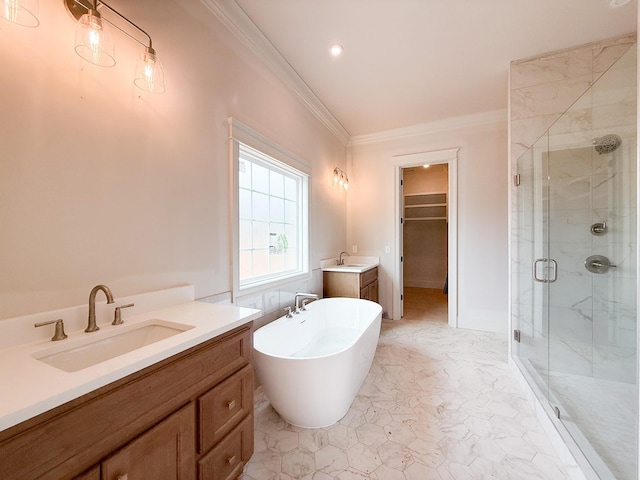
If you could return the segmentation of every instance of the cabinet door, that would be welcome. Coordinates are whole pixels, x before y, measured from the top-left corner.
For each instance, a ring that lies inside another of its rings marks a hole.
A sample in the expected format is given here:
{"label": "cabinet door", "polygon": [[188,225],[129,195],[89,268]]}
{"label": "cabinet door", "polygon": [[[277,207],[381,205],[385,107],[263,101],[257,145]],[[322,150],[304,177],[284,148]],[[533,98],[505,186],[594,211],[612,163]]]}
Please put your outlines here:
{"label": "cabinet door", "polygon": [[131,442],[115,454],[102,463],[102,480],[195,480],[195,408],[193,404],[189,404]]}
{"label": "cabinet door", "polygon": [[378,303],[378,280],[374,280],[368,287],[368,300]]}
{"label": "cabinet door", "polygon": [[100,471],[100,467],[98,464],[97,466],[85,472],[81,475],[77,477],[74,478],[74,480],[101,480]]}
{"label": "cabinet door", "polygon": [[360,282],[360,274],[355,272],[333,272],[323,272],[323,297],[340,297],[359,298],[360,290],[362,285]]}
{"label": "cabinet door", "polygon": [[361,288],[359,298],[362,299],[369,300],[369,286],[364,286],[366,287]]}

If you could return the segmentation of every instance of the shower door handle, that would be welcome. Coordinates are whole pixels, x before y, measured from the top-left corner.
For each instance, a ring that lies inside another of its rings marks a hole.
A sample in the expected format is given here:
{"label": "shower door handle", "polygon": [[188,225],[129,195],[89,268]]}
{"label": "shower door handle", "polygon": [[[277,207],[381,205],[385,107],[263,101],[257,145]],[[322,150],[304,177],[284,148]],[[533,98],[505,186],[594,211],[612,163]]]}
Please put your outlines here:
{"label": "shower door handle", "polygon": [[547,259],[541,258],[534,260],[533,265],[533,279],[538,282],[545,283],[547,282],[546,278],[542,278],[538,277],[538,264],[542,262],[547,262]]}
{"label": "shower door handle", "polygon": [[548,260],[551,266],[552,276],[549,277],[548,282],[548,283],[552,283],[556,281],[557,279],[557,263],[555,259],[549,258]]}
{"label": "shower door handle", "polygon": [[[554,259],[550,258],[542,258],[534,260],[533,265],[533,279],[538,282],[543,283],[554,283],[557,279],[557,263]],[[544,276],[539,278],[538,273],[538,264],[544,262],[543,270]]]}

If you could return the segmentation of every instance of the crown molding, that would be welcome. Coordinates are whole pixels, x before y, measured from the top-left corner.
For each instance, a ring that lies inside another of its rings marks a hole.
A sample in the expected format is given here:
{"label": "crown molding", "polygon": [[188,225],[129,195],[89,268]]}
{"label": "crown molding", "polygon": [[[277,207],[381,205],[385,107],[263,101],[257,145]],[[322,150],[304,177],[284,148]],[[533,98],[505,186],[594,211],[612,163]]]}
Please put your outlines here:
{"label": "crown molding", "polygon": [[371,134],[360,135],[351,137],[348,146],[354,146],[370,144],[438,133],[465,128],[467,128],[496,123],[504,123],[506,126],[508,118],[506,109],[485,112],[440,120],[433,122],[418,124],[406,127],[379,132]]}
{"label": "crown molding", "polygon": [[294,92],[308,110],[333,134],[337,137],[342,144],[346,146],[349,142],[350,135],[346,130],[278,51],[275,47],[234,0],[200,0],[204,5],[253,53],[288,87]]}

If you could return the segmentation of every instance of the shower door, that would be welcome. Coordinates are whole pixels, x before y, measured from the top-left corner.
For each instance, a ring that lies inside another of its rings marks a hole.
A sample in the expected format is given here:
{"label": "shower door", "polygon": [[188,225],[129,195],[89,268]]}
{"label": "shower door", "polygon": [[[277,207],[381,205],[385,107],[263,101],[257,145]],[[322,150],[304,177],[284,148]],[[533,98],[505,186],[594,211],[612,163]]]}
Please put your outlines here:
{"label": "shower door", "polygon": [[636,52],[634,46],[592,85],[587,92],[573,104],[516,164],[519,184],[514,190],[512,258],[512,314],[518,337],[514,344],[514,355],[548,401],[551,410],[601,479],[637,480],[637,441],[638,423],[636,275],[637,267]]}
{"label": "shower door", "polygon": [[[593,85],[548,132],[548,151],[542,155],[548,175],[548,197],[545,205],[548,217],[548,257],[551,263],[548,287],[548,375],[549,399],[557,415],[602,478],[637,479],[637,422],[638,394],[636,382],[637,351],[636,318],[636,221],[637,215],[636,170],[636,53],[633,47]],[[576,122],[576,118],[590,118],[587,124]]]}

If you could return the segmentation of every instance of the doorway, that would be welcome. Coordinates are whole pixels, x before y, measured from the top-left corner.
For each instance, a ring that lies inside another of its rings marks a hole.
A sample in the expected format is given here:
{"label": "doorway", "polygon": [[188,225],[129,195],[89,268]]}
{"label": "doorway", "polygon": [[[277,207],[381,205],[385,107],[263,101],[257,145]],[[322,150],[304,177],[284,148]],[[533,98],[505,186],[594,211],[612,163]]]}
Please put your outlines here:
{"label": "doorway", "polygon": [[428,319],[447,322],[448,266],[448,219],[447,215],[448,205],[448,163],[429,165],[402,168],[403,210],[403,319]]}
{"label": "doorway", "polygon": [[[413,223],[415,227],[429,209],[431,216],[436,215],[441,223],[440,230],[444,227],[446,242],[446,247],[441,247],[444,254],[441,258],[440,274],[445,276],[444,280],[422,280],[422,283],[415,282],[412,276],[407,288],[437,287],[440,291],[444,291],[446,281],[447,295],[447,320],[450,327],[457,327],[457,161],[459,148],[397,156],[394,158],[396,185],[396,210],[397,226],[395,238],[395,250],[398,254],[394,276],[393,319],[400,320],[404,315],[405,283],[405,267],[408,267],[408,276],[415,275],[416,269],[415,265],[407,266],[404,253],[405,219],[406,214],[414,218],[407,223]],[[406,208],[403,176],[410,170],[424,169],[427,164],[444,172],[446,166],[446,190],[427,192],[410,191],[409,194],[422,193],[438,193],[427,199],[415,194],[410,200],[413,204]],[[412,250],[420,250],[419,242],[412,247]],[[424,207],[425,202],[431,202],[431,206]],[[419,229],[410,227],[412,231]],[[428,220],[429,223],[437,220]],[[435,273],[435,279],[439,273]]]}

